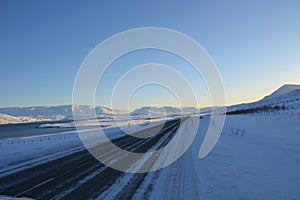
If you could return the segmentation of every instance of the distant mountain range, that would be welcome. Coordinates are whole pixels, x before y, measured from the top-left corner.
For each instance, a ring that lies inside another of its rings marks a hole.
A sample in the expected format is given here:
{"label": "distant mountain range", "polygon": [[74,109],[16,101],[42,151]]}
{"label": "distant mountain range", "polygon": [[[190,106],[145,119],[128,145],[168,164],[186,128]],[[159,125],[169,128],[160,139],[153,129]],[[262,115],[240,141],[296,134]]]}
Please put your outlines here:
{"label": "distant mountain range", "polygon": [[156,107],[152,107],[146,106],[148,107],[142,107],[131,112],[131,115],[142,115],[149,116],[147,115],[154,116],[159,116],[161,115],[166,116],[175,115],[188,114],[192,114],[199,113],[199,109],[198,109],[194,107],[186,107],[180,108],[168,106]]}
{"label": "distant mountain range", "polygon": [[[15,123],[22,122],[22,121],[26,122],[43,121],[67,119],[73,119],[73,114],[72,109],[75,108],[71,105],[65,105],[61,106],[45,106],[23,107],[14,107],[0,108],[0,120],[0,124],[4,124],[8,122]],[[119,110],[112,110],[106,107],[102,106],[93,106],[83,105],[78,107],[77,106],[78,111],[84,113],[88,111],[91,111],[95,109],[97,115],[100,116],[105,115],[120,114],[123,112]],[[29,121],[26,117],[30,118]],[[13,120],[7,120],[9,119],[15,119]],[[21,120],[25,118],[27,120]]]}
{"label": "distant mountain range", "polygon": [[[23,107],[14,107],[0,108],[0,124],[15,123],[42,121],[52,120],[71,119],[73,118],[72,105],[65,105],[61,106],[45,106]],[[229,106],[227,108],[227,113],[242,113],[248,111],[255,111],[260,109],[289,110],[296,110],[296,112],[300,112],[300,85],[292,85],[288,84],[281,87],[271,94],[256,102]],[[211,113],[211,108],[200,109],[193,107],[187,107],[179,108],[170,106],[154,107],[147,106],[136,109],[129,114],[132,115],[155,116],[168,116],[186,114],[194,114],[198,113],[207,114]],[[116,114],[120,115],[125,113],[124,111],[111,109],[103,106],[92,106],[85,105],[77,107],[81,113],[84,113],[95,109],[97,116],[111,116],[112,114]]]}
{"label": "distant mountain range", "polygon": [[[14,107],[0,108],[0,113],[9,114],[7,115],[21,116],[42,117],[50,117],[63,116],[66,118],[72,118],[73,116],[72,110],[73,106],[71,105],[66,105],[62,106],[45,106],[25,107]],[[81,105],[83,106],[79,106],[80,111],[82,112],[91,110],[95,109],[96,113],[100,115],[111,114],[117,114],[123,112],[119,110],[112,110],[106,107],[102,106],[95,106]]]}
{"label": "distant mountain range", "polygon": [[[0,124],[18,123],[34,122],[38,121],[38,119],[30,117],[22,116],[17,116],[17,117],[5,114],[0,114]],[[41,121],[43,121],[42,118]]]}
{"label": "distant mountain range", "polygon": [[[45,106],[23,107],[14,107],[0,108],[0,124],[29,122],[42,121],[69,119],[73,119],[72,105],[65,105],[63,106]],[[197,108],[191,107],[178,108],[169,106],[164,106],[162,107],[143,107],[135,110],[128,114],[132,115],[155,116],[168,116],[179,115],[183,114],[196,113],[200,111]],[[110,116],[114,114],[121,115],[126,113],[125,111],[117,110],[112,110],[109,108],[102,106],[94,106],[82,105],[75,108],[84,116],[84,114],[95,109],[97,116],[101,117],[106,116]]]}

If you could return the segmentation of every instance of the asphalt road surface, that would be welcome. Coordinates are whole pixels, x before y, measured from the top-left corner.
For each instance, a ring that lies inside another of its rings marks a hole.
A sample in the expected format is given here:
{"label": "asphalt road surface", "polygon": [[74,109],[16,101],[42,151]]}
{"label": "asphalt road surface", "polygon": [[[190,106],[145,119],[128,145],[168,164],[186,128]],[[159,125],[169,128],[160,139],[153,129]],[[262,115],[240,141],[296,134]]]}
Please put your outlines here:
{"label": "asphalt road surface", "polygon": [[[94,199],[103,193],[113,184],[118,180],[120,182],[125,175],[130,173],[125,173],[106,166],[97,160],[86,150],[81,150],[53,160],[4,176],[0,178],[0,194],[18,197],[27,197],[37,199],[67,199],[71,200],[78,199]],[[178,119],[166,122],[163,128],[158,133],[151,137],[147,138],[139,138],[127,135],[117,139],[113,140],[116,145],[128,151],[135,152],[146,152],[153,148],[158,149],[166,145],[174,135],[179,127],[182,120]],[[130,174],[130,181],[118,194],[118,199],[130,199],[139,187],[145,180],[147,173],[138,173],[136,174]],[[126,159],[126,157],[118,157],[114,151],[108,151],[102,158]],[[96,148],[106,149],[108,145],[102,144]],[[156,159],[152,157],[152,162]]]}

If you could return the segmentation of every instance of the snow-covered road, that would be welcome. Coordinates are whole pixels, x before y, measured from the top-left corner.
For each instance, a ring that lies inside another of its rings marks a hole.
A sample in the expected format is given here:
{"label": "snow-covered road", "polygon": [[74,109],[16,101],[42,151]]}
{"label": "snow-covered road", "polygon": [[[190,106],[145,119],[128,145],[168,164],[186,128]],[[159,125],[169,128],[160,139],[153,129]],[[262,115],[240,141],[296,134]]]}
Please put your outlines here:
{"label": "snow-covered road", "polygon": [[[81,199],[94,198],[99,195],[124,174],[124,173],[105,166],[89,154],[88,151],[74,148],[70,151],[61,152],[64,156],[59,155],[50,157],[53,159],[46,158],[38,160],[37,162],[27,161],[15,163],[16,167],[10,166],[3,166],[1,174],[0,183],[0,194],[21,197],[28,197],[38,199]],[[159,148],[167,143],[174,135],[180,124],[180,120],[173,120],[166,123],[164,127],[158,134],[151,138],[143,139],[127,135],[121,138],[116,138],[114,142],[120,147],[129,151],[146,152],[155,146]],[[113,158],[117,160],[126,160],[128,157],[121,157],[113,151],[109,151],[105,155],[100,156],[107,158]],[[138,187],[146,174],[139,174],[142,176],[135,177],[133,186]],[[127,187],[126,194],[128,197],[133,195],[135,191],[133,187],[130,191]],[[99,146],[94,147],[106,149],[106,143]]]}
{"label": "snow-covered road", "polygon": [[[211,153],[203,159],[198,159],[198,153],[207,129],[210,119],[209,117],[203,117],[200,122],[197,136],[189,149],[175,162],[166,168],[153,172],[136,174],[120,172],[104,166],[96,160],[77,143],[71,143],[67,148],[55,147],[58,151],[46,154],[42,152],[43,157],[15,162],[15,166],[24,166],[15,170],[12,165],[7,167],[8,157],[1,161],[0,184],[0,194],[28,197],[33,197],[39,199],[162,199],[284,199],[300,199],[300,192],[299,188],[300,182],[300,125],[298,116],[267,116],[258,115],[241,115],[227,116],[226,121],[221,137]],[[164,130],[168,130],[155,139],[150,139],[145,141],[126,138],[119,141],[118,145],[124,148],[144,150],[159,147],[166,144],[171,139],[178,124],[174,121]],[[183,123],[187,134],[193,125],[192,120],[188,119]],[[184,138],[177,144],[186,142]],[[113,154],[108,152],[108,156],[116,156]]]}

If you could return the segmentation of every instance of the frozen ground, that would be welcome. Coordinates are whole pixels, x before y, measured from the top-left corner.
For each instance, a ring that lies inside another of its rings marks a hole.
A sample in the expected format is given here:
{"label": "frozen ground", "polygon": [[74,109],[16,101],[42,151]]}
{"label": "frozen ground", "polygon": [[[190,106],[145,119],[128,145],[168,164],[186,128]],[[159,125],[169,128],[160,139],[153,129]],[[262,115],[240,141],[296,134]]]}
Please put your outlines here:
{"label": "frozen ground", "polygon": [[300,199],[300,192],[299,188],[300,182],[300,129],[299,118],[295,117],[287,117],[281,118],[261,116],[228,116],[226,122],[223,133],[214,149],[205,159],[201,160],[197,158],[204,131],[208,123],[208,118],[204,118],[200,126],[201,127],[197,138],[190,149],[175,163],[169,167],[161,171],[154,180],[152,192],[149,197],[151,199]]}
{"label": "frozen ground", "polygon": [[[105,188],[97,195],[99,199],[117,199],[128,195],[128,191],[134,191],[129,198],[138,199],[245,199],[300,199],[300,192],[299,188],[300,182],[300,125],[298,116],[289,116],[241,115],[227,116],[223,132],[217,144],[211,153],[206,158],[199,160],[198,154],[210,117],[201,118],[197,136],[192,145],[184,155],[173,164],[164,169],[146,174],[137,174],[110,172],[108,177],[115,177]],[[0,186],[5,176],[22,171],[49,161],[62,158],[73,153],[82,151],[82,146],[74,132],[33,138],[35,142],[30,143],[31,138],[8,140],[1,140],[2,144],[0,146],[1,151]],[[98,171],[96,167],[94,172],[82,179],[86,181],[86,187],[92,192],[85,191],[79,194],[86,195],[91,194],[96,187],[97,179],[106,179],[103,170]],[[184,122],[186,134],[188,134],[192,123],[190,119]],[[118,137],[118,129],[112,128],[110,134]],[[29,194],[39,194],[38,190],[33,193],[27,192],[25,197],[33,197]],[[160,145],[164,141],[163,138],[156,143]],[[77,187],[75,181],[73,189]],[[64,196],[57,195],[57,199]],[[89,130],[90,134],[94,131]]]}

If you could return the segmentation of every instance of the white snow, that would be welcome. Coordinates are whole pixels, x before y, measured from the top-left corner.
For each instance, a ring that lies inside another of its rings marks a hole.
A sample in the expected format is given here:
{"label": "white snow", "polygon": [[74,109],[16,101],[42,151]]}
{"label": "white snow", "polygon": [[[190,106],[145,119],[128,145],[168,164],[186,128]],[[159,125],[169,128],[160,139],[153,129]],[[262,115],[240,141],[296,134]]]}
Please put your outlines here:
{"label": "white snow", "polygon": [[[264,113],[266,114],[267,113],[271,114],[272,113],[284,115],[300,115],[300,86],[298,85],[287,85],[283,86],[278,90],[273,93],[273,94],[266,97],[259,101],[251,103],[235,105],[233,106],[229,106],[226,111],[234,111],[244,109],[257,108],[261,108],[264,106],[272,107],[279,106],[280,108],[279,110],[268,111],[268,110]],[[283,107],[285,108],[283,110],[282,107]]]}
{"label": "white snow", "polygon": [[[299,171],[300,161],[300,131],[299,116],[289,116],[256,114],[258,115],[235,115],[227,116],[223,132],[217,144],[211,153],[201,161],[198,157],[199,150],[203,140],[206,129],[209,123],[209,117],[204,117],[200,122],[198,133],[192,145],[184,155],[174,163],[161,171],[149,173],[132,199],[138,199],[146,197],[150,199],[244,199],[296,199],[300,197],[300,175]],[[1,158],[1,172],[8,171],[7,174],[56,158],[56,159],[72,152],[81,150],[76,132],[71,132],[52,135],[4,140],[0,140]],[[190,118],[185,124],[185,130],[187,135],[194,129]],[[128,178],[125,177],[124,182],[118,180],[108,191],[125,184]],[[84,130],[91,138],[96,133],[92,130]],[[25,161],[14,165],[8,164],[21,158]],[[115,128],[109,128],[111,136],[119,130]],[[142,126],[132,126],[132,131],[142,129]],[[177,143],[189,141],[188,137],[184,140],[178,140]],[[157,164],[164,161],[164,158],[158,160]],[[173,149],[176,153],[177,145]],[[165,159],[169,159],[167,153]]]}
{"label": "white snow", "polygon": [[[281,88],[269,96],[257,102],[228,107],[230,111],[234,110],[260,107],[265,106],[277,106],[284,107],[284,110],[276,110],[244,115],[227,115],[225,125],[219,141],[208,156],[203,159],[197,157],[210,121],[210,117],[205,115],[197,128],[190,117],[179,129],[185,133],[185,137],[175,138],[173,147],[169,149],[173,155],[180,154],[178,146],[189,143],[192,130],[198,128],[197,135],[191,146],[176,162],[161,170],[148,173],[143,182],[133,197],[133,199],[232,199],[299,199],[300,195],[299,187],[300,183],[300,123],[300,91],[299,86],[289,85]],[[2,176],[58,158],[83,149],[76,131],[71,131],[49,135],[0,140],[0,172]],[[99,125],[103,126],[111,138],[120,137],[117,125],[130,134],[142,129],[157,125],[163,121],[172,118],[163,116],[158,117],[161,112],[166,110],[175,114],[176,109],[171,107],[163,108],[148,108],[138,110],[136,115],[132,115],[130,120],[125,117],[129,115],[118,115],[118,119],[113,119],[109,109],[101,108],[101,112],[107,114],[98,120],[83,120],[77,124],[81,127],[85,137],[92,140],[97,132],[94,126]],[[114,192],[115,196],[124,187],[134,174],[125,174],[100,195],[99,199]],[[152,167],[160,166],[169,161],[172,157],[165,151],[156,161]],[[6,114],[1,114],[0,119],[8,121],[27,120],[35,120],[30,117],[13,117]],[[69,123],[43,124],[41,128],[57,126],[62,127],[75,127],[74,121]],[[158,115],[150,119],[149,113]],[[68,113],[70,111],[64,107],[64,112]],[[37,111],[37,107],[28,110]],[[95,141],[95,145],[101,143],[101,141]],[[210,107],[204,110],[209,113]],[[192,107],[186,109],[193,111]],[[134,165],[138,168],[143,166]],[[81,109],[92,109],[85,107]],[[146,155],[143,159],[147,159]]]}
{"label": "white snow", "polygon": [[20,198],[19,198],[8,196],[4,195],[6,196],[3,195],[0,195],[0,200],[34,200],[30,198],[24,198],[26,197]]}
{"label": "white snow", "polygon": [[1,114],[0,112],[0,124],[8,124],[19,123],[23,123],[34,122],[39,121],[39,119],[33,118],[33,117],[21,116],[13,116],[5,114]]}
{"label": "white snow", "polygon": [[[88,112],[95,109],[97,115],[100,116],[105,116],[115,114],[120,114],[124,113],[124,111],[118,110],[112,110],[103,106],[87,105],[74,106],[70,105],[67,105],[63,106],[46,106],[24,107],[12,107],[0,108],[0,113],[12,116],[21,117],[19,116],[31,118],[33,122],[34,121],[50,120],[71,119],[73,118],[73,112],[72,112],[75,108],[84,113]],[[6,121],[11,124],[14,120],[12,118],[12,121]],[[19,121],[22,123],[22,120]]]}
{"label": "white snow", "polygon": [[162,170],[152,187],[153,191],[149,194],[151,199],[244,199],[298,199],[300,196],[299,184],[300,186],[300,175],[299,171],[300,161],[300,130],[299,117],[283,117],[265,116],[238,115],[227,117],[223,133],[213,151],[205,158],[201,160],[197,157],[209,120],[206,116],[200,124],[198,135],[190,149],[175,163],[169,167]]}
{"label": "white snow", "polygon": [[[19,170],[48,161],[52,159],[64,156],[76,151],[82,150],[85,147],[81,144],[78,131],[68,131],[55,134],[28,136],[30,137],[0,139],[0,170],[1,176],[7,175],[9,173],[13,173],[15,168]],[[120,137],[120,129],[126,132],[126,134],[131,134],[135,132],[161,124],[163,121],[170,118],[163,118],[152,120],[151,123],[143,118],[136,118],[133,124],[128,127],[128,120],[123,119],[118,122],[119,128],[113,119],[99,120],[100,121],[92,120],[84,120],[79,124],[80,128],[81,137],[84,137],[92,145],[101,144],[104,140],[100,139],[105,135],[99,135],[99,133],[97,125],[107,125],[103,129],[110,139],[116,138]],[[58,125],[62,127],[75,127],[74,121],[73,123],[58,124],[54,124],[54,126]],[[18,163],[18,161],[22,160],[27,161],[16,165],[11,165],[11,163]],[[53,124],[45,124],[41,126],[43,127],[53,126]],[[4,171],[8,171],[8,173],[3,173]],[[44,158],[47,154],[47,159]],[[94,140],[96,136],[97,140]]]}
{"label": "white snow", "polygon": [[278,97],[289,93],[295,90],[296,90],[300,89],[300,85],[286,84],[284,85],[277,90],[271,94],[265,97],[265,99],[268,99]]}
{"label": "white snow", "polygon": [[194,107],[184,107],[180,108],[169,106],[155,107],[157,106],[146,106],[148,107],[143,107],[136,109],[130,113],[133,115],[137,115],[154,116],[162,116],[173,115],[190,114],[194,114],[199,113],[199,109],[198,109]]}

